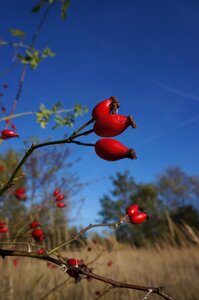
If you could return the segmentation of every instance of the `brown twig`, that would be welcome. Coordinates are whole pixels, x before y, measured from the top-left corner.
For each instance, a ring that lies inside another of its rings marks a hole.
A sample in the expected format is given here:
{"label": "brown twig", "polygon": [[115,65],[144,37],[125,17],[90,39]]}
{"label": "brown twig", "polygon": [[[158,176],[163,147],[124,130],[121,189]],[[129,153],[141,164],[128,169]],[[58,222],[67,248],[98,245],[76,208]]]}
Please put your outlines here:
{"label": "brown twig", "polygon": [[108,284],[115,287],[120,288],[124,288],[142,291],[147,292],[151,291],[151,293],[156,294],[163,298],[167,300],[174,300],[176,299],[172,297],[163,292],[163,287],[152,287],[136,285],[128,283],[118,281],[99,275],[89,271],[87,269],[79,267],[79,268],[69,265],[65,262],[64,261],[59,259],[59,260],[52,257],[47,254],[39,254],[31,252],[31,253],[23,251],[19,251],[11,250],[0,249],[0,257],[1,255],[3,259],[4,258],[8,256],[14,256],[27,257],[35,259],[43,260],[48,261],[64,269],[71,269],[75,270],[81,274],[86,276]]}
{"label": "brown twig", "polygon": [[76,241],[79,237],[92,228],[101,227],[117,227],[123,223],[123,221],[121,220],[118,221],[113,223],[110,223],[106,224],[108,223],[95,224],[91,224],[86,227],[79,232],[72,238],[61,244],[54,248],[49,251],[48,252],[49,255],[53,254],[55,252],[61,248],[69,244],[74,241]]}

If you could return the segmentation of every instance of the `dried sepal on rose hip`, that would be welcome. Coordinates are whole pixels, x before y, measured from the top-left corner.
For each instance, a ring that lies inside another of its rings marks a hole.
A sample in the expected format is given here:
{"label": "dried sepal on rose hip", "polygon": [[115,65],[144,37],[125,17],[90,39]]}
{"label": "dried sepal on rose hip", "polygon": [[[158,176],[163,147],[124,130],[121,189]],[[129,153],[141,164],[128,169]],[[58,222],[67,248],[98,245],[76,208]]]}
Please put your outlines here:
{"label": "dried sepal on rose hip", "polygon": [[95,123],[93,127],[94,132],[99,136],[104,137],[113,137],[119,135],[125,131],[129,126],[132,126],[132,128],[136,128],[136,125],[132,117],[133,116],[125,116],[117,114],[113,114],[111,115],[106,115],[105,117],[98,119]]}
{"label": "dried sepal on rose hip", "polygon": [[120,106],[119,101],[115,98],[117,97],[112,96],[111,97],[100,102],[95,106],[92,112],[92,114],[93,120],[97,120],[105,116],[110,114],[114,114],[117,113],[118,109]]}
{"label": "dried sepal on rose hip", "polygon": [[101,139],[96,142],[95,147],[96,154],[101,158],[108,161],[114,161],[119,160],[125,158],[137,159],[134,149],[130,149],[118,141],[113,139],[103,138],[105,139]]}

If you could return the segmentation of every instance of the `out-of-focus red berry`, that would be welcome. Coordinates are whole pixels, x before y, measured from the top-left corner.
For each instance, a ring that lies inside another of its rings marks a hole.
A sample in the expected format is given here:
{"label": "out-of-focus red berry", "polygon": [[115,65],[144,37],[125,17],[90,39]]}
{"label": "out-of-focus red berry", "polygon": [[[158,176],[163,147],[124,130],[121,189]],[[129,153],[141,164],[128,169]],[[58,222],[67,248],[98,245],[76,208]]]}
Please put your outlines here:
{"label": "out-of-focus red berry", "polygon": [[66,207],[65,203],[61,202],[59,202],[58,204],[57,202],[57,207],[60,208],[65,208]]}
{"label": "out-of-focus red berry", "polygon": [[36,221],[32,221],[29,226],[29,227],[33,229],[37,227],[40,227],[41,225],[41,223],[40,222],[35,220]]}
{"label": "out-of-focus red berry", "polygon": [[147,213],[143,212],[137,212],[135,213],[131,215],[130,214],[130,219],[131,223],[136,224],[140,224],[144,222],[144,221],[148,219],[148,217]]}
{"label": "out-of-focus red berry", "polygon": [[46,250],[43,248],[41,248],[37,250],[37,252],[38,254],[42,254],[46,253]]}
{"label": "out-of-focus red berry", "polygon": [[132,204],[132,205],[128,207],[126,211],[127,215],[131,215],[137,212],[138,212],[138,211],[140,208],[138,204]]}
{"label": "out-of-focus red berry", "polygon": [[56,197],[56,201],[63,201],[61,200],[65,199],[65,195],[63,194],[61,194]]}
{"label": "out-of-focus red berry", "polygon": [[57,197],[61,192],[62,191],[58,188],[54,190],[53,195],[55,197]]}

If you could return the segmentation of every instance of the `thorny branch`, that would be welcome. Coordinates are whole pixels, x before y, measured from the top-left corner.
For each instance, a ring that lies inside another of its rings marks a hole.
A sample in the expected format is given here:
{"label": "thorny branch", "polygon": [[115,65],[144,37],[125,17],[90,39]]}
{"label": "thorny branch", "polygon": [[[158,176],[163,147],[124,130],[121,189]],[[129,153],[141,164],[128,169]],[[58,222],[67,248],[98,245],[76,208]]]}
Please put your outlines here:
{"label": "thorny branch", "polygon": [[84,268],[79,268],[72,266],[68,264],[62,260],[52,257],[47,254],[38,254],[33,252],[29,253],[30,252],[22,251],[8,250],[0,249],[0,257],[1,255],[3,259],[7,256],[16,256],[27,257],[35,259],[43,260],[48,261],[60,267],[64,267],[63,266],[67,269],[72,269],[77,271],[78,269],[79,274],[84,275],[90,278],[92,278],[118,288],[124,288],[142,291],[145,292],[149,292],[149,291],[154,294],[156,294],[163,298],[167,300],[174,300],[176,299],[172,297],[163,292],[163,287],[151,287],[136,285],[128,283],[117,281],[94,273],[89,271]]}

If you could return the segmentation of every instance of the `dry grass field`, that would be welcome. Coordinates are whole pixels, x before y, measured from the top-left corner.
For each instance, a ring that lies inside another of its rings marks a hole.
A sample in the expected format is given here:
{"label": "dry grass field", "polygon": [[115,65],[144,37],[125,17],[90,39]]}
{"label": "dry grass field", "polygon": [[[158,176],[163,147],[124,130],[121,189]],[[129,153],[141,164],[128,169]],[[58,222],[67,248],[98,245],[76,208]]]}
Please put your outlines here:
{"label": "dry grass field", "polygon": [[[165,242],[164,244],[137,249],[127,246],[118,244],[113,239],[112,248],[108,250],[99,245],[92,245],[92,249],[88,251],[88,246],[80,251],[69,251],[61,254],[64,256],[83,259],[88,266],[93,268],[95,273],[120,281],[149,286],[166,286],[166,292],[176,299],[183,300],[198,300],[199,296],[199,251],[198,246],[188,245],[177,247]],[[145,293],[126,289],[113,288],[103,283],[92,280],[83,279],[78,283],[74,283],[74,279],[56,268],[47,266],[46,262],[33,260],[25,258],[19,258],[16,265],[14,258],[9,257],[0,261],[1,282],[0,289],[0,299],[5,300],[62,300],[67,299],[71,300],[75,299],[90,300],[96,299],[109,300],[143,300]],[[151,300],[162,299],[155,295],[150,295],[148,299]]]}

